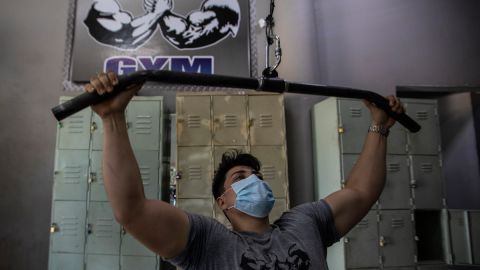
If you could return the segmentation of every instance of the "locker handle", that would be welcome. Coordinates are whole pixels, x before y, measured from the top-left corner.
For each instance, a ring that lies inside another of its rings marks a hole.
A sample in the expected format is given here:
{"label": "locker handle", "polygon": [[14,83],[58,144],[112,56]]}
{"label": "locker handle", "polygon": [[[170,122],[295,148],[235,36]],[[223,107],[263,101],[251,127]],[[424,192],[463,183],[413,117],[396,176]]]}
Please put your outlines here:
{"label": "locker handle", "polygon": [[92,224],[87,224],[87,234],[92,234],[93,230],[92,228]]}
{"label": "locker handle", "polygon": [[92,122],[90,129],[90,130],[92,134],[95,130],[97,130],[98,127],[97,126],[96,122]]}
{"label": "locker handle", "polygon": [[347,237],[344,237],[344,243],[349,243],[350,241],[351,240]]}
{"label": "locker handle", "polygon": [[50,233],[54,233],[59,231],[59,228],[57,224],[56,223],[52,223],[50,227]]}

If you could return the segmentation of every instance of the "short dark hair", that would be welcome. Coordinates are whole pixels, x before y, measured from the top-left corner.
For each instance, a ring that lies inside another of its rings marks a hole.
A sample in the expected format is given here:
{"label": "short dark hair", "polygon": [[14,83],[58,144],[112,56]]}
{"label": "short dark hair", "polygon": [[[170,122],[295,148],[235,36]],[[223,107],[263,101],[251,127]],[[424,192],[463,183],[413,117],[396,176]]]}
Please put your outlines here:
{"label": "short dark hair", "polygon": [[222,156],[221,162],[219,164],[214,176],[212,186],[212,192],[215,199],[217,199],[224,191],[224,183],[226,179],[226,173],[232,168],[236,166],[246,166],[250,167],[255,171],[259,172],[261,167],[261,163],[257,158],[250,154],[242,152],[236,149],[232,149],[225,152]]}

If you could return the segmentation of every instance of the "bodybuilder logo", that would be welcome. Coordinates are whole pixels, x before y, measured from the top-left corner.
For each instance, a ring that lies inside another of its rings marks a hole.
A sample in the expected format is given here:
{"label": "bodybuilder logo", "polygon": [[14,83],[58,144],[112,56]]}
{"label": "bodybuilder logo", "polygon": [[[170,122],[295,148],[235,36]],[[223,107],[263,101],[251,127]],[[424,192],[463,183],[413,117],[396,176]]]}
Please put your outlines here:
{"label": "bodybuilder logo", "polygon": [[178,49],[197,49],[211,46],[230,36],[235,37],[239,29],[240,17],[240,9],[238,0],[204,0],[199,10],[192,11],[186,16],[182,16],[173,12],[173,0],[143,0],[144,14],[135,18],[127,11],[123,10],[117,0],[94,0],[92,5],[84,22],[92,38],[104,45],[111,46],[123,50],[134,50],[145,45],[159,27],[165,40]]}

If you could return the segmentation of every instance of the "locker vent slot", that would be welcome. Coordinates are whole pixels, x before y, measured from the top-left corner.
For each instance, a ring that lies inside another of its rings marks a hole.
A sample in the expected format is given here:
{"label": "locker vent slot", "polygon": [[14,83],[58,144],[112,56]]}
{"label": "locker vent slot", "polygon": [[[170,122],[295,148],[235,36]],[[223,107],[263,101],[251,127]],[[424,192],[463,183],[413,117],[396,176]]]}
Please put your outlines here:
{"label": "locker vent slot", "polygon": [[400,218],[392,218],[392,222],[391,225],[393,228],[397,228],[404,227],[404,220]]}
{"label": "locker vent slot", "polygon": [[427,173],[431,173],[433,170],[433,164],[431,163],[423,163],[422,162],[421,167],[422,172]]}
{"label": "locker vent slot", "polygon": [[85,124],[84,116],[82,115],[74,115],[70,117],[67,123],[67,127],[68,133],[83,133],[83,128]]}
{"label": "locker vent slot", "polygon": [[264,180],[274,180],[275,178],[275,166],[269,165],[264,165],[262,169],[262,173],[264,178]]}
{"label": "locker vent slot", "polygon": [[260,114],[260,127],[272,127],[273,125],[273,115],[269,114]]}
{"label": "locker vent slot", "polygon": [[135,128],[135,133],[138,134],[151,134],[152,128],[152,117],[148,115],[138,115],[137,117],[136,115]]}
{"label": "locker vent slot", "polygon": [[237,121],[237,116],[235,115],[224,115],[224,126],[228,128],[232,127],[236,127],[238,126]]}
{"label": "locker vent slot", "polygon": [[80,182],[81,174],[81,167],[79,166],[66,166],[64,170],[64,183],[71,184],[77,184]]}
{"label": "locker vent slot", "polygon": [[197,165],[192,165],[188,167],[188,179],[191,181],[201,181],[202,179],[202,171],[201,166]]}
{"label": "locker vent slot", "polygon": [[368,219],[364,219],[362,220],[358,223],[356,227],[360,229],[364,229],[368,228],[369,222],[369,220]]}
{"label": "locker vent slot", "polygon": [[76,236],[78,235],[79,221],[78,217],[72,216],[62,216],[61,219],[60,227],[60,231],[61,235],[68,236]]}
{"label": "locker vent slot", "polygon": [[101,238],[112,238],[113,230],[113,220],[110,218],[98,218],[97,217],[96,222],[95,236]]}
{"label": "locker vent slot", "polygon": [[144,185],[149,185],[151,181],[150,180],[150,167],[146,166],[140,166],[140,172],[142,180]]}
{"label": "locker vent slot", "polygon": [[429,115],[427,111],[417,111],[416,114],[416,119],[419,120],[427,120],[429,119]]}
{"label": "locker vent slot", "polygon": [[387,171],[390,172],[396,172],[400,171],[400,164],[396,163],[389,163],[387,166]]}
{"label": "locker vent slot", "polygon": [[201,121],[201,117],[198,115],[188,115],[187,118],[187,127],[190,128],[200,128]]}
{"label": "locker vent slot", "polygon": [[360,108],[350,108],[350,114],[352,118],[358,118],[362,117],[362,109]]}

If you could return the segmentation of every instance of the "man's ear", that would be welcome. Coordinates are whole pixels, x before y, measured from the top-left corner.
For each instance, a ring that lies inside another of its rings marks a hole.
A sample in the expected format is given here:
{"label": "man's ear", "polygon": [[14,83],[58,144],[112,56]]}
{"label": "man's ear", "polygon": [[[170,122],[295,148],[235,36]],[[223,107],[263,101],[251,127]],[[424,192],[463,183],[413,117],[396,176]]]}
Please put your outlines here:
{"label": "man's ear", "polygon": [[219,197],[216,199],[216,203],[218,207],[222,210],[226,210],[227,206],[225,201],[223,197]]}

